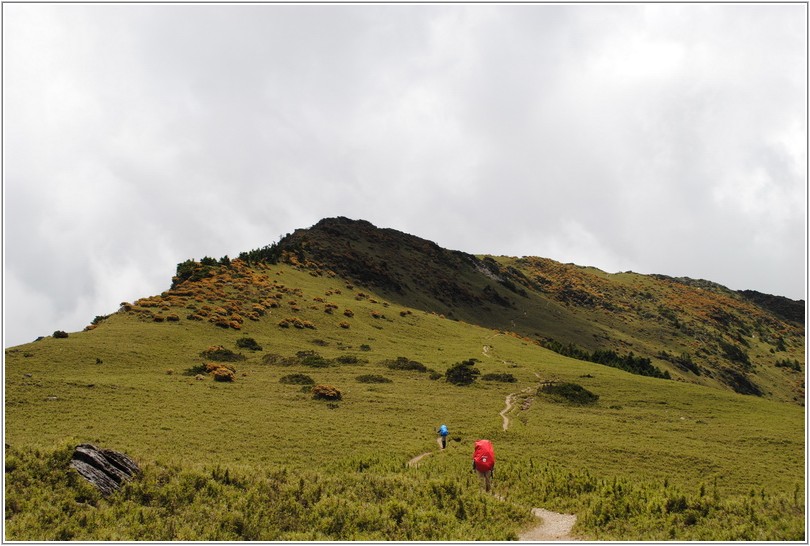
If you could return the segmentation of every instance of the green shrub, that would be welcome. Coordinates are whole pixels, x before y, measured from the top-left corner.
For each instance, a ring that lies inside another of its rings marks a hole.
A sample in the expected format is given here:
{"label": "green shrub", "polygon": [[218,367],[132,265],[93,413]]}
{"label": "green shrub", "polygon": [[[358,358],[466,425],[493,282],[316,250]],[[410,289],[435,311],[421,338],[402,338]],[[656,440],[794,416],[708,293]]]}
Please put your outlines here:
{"label": "green shrub", "polygon": [[286,375],[280,378],[279,382],[285,384],[310,385],[314,385],[315,382],[313,378],[305,374],[299,373],[295,373]]}
{"label": "green shrub", "polygon": [[361,383],[392,383],[392,380],[383,376],[379,375],[371,374],[364,375],[356,376],[356,380]]}
{"label": "green shrub", "polygon": [[475,368],[474,367],[476,360],[474,359],[469,359],[455,364],[445,372],[446,381],[459,386],[463,386],[472,384],[481,371]]}
{"label": "green shrub", "polygon": [[559,402],[565,402],[577,405],[590,405],[595,404],[599,397],[578,384],[565,382],[561,383],[555,383],[551,382],[543,385],[537,391],[537,395],[546,395],[553,400]]}
{"label": "green shrub", "polygon": [[245,360],[245,357],[221,346],[212,346],[200,353],[200,356],[207,359],[222,362],[232,362]]}
{"label": "green shrub", "polygon": [[69,336],[67,332],[59,330],[58,330],[53,333],[53,337],[59,339],[68,338]]}
{"label": "green shrub", "polygon": [[508,383],[514,383],[518,381],[512,374],[506,373],[490,373],[481,376],[481,380],[486,381]]}
{"label": "green shrub", "polygon": [[239,338],[236,343],[237,347],[246,349],[254,351],[262,351],[263,349],[253,338],[247,337]]}
{"label": "green shrub", "polygon": [[394,370],[414,371],[423,372],[427,372],[427,367],[423,364],[419,362],[411,360],[405,357],[397,357],[397,359],[392,361],[392,360],[383,361],[382,364],[388,368]]}

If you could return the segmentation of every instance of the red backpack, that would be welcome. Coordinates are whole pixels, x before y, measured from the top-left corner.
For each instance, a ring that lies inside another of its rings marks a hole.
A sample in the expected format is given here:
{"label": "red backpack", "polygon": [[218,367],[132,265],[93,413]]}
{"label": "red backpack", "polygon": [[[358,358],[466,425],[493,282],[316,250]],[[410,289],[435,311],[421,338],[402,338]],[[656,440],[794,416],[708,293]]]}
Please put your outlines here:
{"label": "red backpack", "polygon": [[475,469],[479,472],[486,472],[493,469],[495,462],[495,456],[493,446],[489,440],[478,440],[475,444],[473,459]]}

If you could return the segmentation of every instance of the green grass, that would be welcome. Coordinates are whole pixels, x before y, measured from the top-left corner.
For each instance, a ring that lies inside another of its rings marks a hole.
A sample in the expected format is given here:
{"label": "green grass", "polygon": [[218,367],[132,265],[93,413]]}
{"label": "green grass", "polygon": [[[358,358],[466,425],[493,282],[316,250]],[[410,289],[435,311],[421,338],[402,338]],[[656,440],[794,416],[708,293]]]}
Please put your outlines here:
{"label": "green grass", "polygon": [[[404,308],[374,295],[361,299],[338,278],[318,277],[288,266],[273,266],[266,273],[301,292],[295,298],[301,311],[291,311],[286,304],[237,331],[195,321],[149,323],[127,313],[115,313],[92,330],[6,350],[6,539],[157,540],[507,540],[529,524],[532,505],[579,514],[577,533],[586,538],[716,540],[804,540],[804,413],[797,406],[687,383],[648,378],[561,356],[524,339],[415,310],[403,316]],[[143,465],[145,476],[108,501],[100,498],[65,467],[72,445],[84,442],[125,452]],[[455,363],[474,357],[482,374],[511,374],[517,382],[479,381],[462,388],[419,371],[390,369],[384,364],[403,356],[442,373]],[[242,355],[232,384],[183,374],[201,363],[203,350],[220,345]],[[469,468],[474,440],[491,438],[498,458],[495,490],[504,500],[483,494]],[[600,397],[593,406],[562,405],[535,394],[542,380],[577,383]],[[356,355],[358,362],[319,366],[264,364],[265,354],[289,356],[309,349],[328,359]],[[297,372],[342,391],[340,402],[320,401],[281,379]],[[453,439],[445,452],[437,452],[435,429],[447,422]],[[317,329],[279,328],[278,320],[293,315],[313,323]],[[519,393],[507,432],[499,415],[510,393]],[[264,350],[239,349],[237,341],[248,336]],[[406,466],[411,457],[436,450],[416,468]],[[362,383],[358,376],[388,377],[392,383]],[[325,313],[315,296],[339,306],[334,314]]]}

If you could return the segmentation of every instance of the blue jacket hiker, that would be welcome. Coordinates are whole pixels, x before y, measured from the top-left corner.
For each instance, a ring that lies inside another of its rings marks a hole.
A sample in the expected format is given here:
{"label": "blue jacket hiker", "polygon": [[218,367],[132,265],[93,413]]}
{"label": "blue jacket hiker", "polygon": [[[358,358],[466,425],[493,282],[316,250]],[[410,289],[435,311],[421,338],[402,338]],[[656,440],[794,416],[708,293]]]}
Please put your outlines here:
{"label": "blue jacket hiker", "polygon": [[449,433],[447,426],[443,424],[438,428],[438,433],[440,436],[442,449],[446,449],[446,445],[447,437]]}

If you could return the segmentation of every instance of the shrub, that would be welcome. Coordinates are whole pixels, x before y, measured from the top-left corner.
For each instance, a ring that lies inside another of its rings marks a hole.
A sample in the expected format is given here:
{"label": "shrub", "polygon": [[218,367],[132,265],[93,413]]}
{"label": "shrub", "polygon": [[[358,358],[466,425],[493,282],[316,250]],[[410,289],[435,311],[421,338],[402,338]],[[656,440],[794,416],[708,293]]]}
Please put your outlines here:
{"label": "shrub", "polygon": [[367,344],[361,344],[360,346],[360,350],[363,351],[371,351],[371,347]]}
{"label": "shrub", "polygon": [[474,368],[476,360],[474,359],[469,359],[455,364],[445,372],[446,381],[459,386],[463,386],[471,384],[475,381],[476,377],[480,374],[480,370]]}
{"label": "shrub", "polygon": [[347,308],[343,311],[344,316],[351,318],[355,315],[354,314],[352,310]]}
{"label": "shrub", "polygon": [[362,360],[356,356],[352,355],[343,355],[336,358],[335,357],[335,361],[340,364],[359,364],[367,362],[366,360]]}
{"label": "shrub", "polygon": [[280,378],[279,382],[285,384],[312,385],[316,382],[311,377],[305,374],[299,373],[295,373],[286,375]]}
{"label": "shrub", "polygon": [[166,320],[172,322],[176,322],[180,321],[180,317],[176,314],[170,314],[166,316]]}
{"label": "shrub", "polygon": [[347,322],[344,321],[339,324],[339,325],[341,328],[348,329],[350,328],[350,324]]}
{"label": "shrub", "polygon": [[53,333],[53,337],[59,339],[68,338],[69,336],[67,332],[59,330],[58,330]]}
{"label": "shrub", "polygon": [[383,364],[390,369],[411,371],[426,372],[427,368],[425,365],[416,361],[412,361],[405,357],[397,357],[397,359],[392,361],[383,361]]}
{"label": "shrub", "polygon": [[385,318],[383,314],[378,311],[374,310],[371,312],[371,316],[376,319],[380,319]]}
{"label": "shrub", "polygon": [[507,373],[491,373],[481,376],[481,380],[486,381],[500,382],[507,383],[514,383],[518,380],[511,374]]}
{"label": "shrub", "polygon": [[314,399],[329,400],[331,401],[336,400],[342,400],[342,393],[336,387],[328,385],[315,385],[311,390]]}
{"label": "shrub", "polygon": [[220,345],[216,346],[212,346],[203,351],[200,356],[207,359],[220,362],[233,362],[245,360],[244,356],[240,354],[237,354],[230,350]]}
{"label": "shrub", "polygon": [[223,367],[219,367],[212,372],[215,381],[224,382],[231,382],[234,380],[235,376],[234,372],[227,368]]}
{"label": "shrub", "polygon": [[356,376],[356,380],[361,383],[392,383],[392,380],[383,376],[379,375],[371,374],[364,375]]}
{"label": "shrub", "polygon": [[298,351],[296,355],[299,364],[310,367],[317,368],[323,368],[331,366],[331,362],[314,351]]}
{"label": "shrub", "polygon": [[538,389],[537,394],[541,395],[543,394],[549,396],[552,400],[560,402],[565,402],[577,405],[590,405],[595,404],[599,396],[589,391],[580,385],[573,383],[558,383],[550,382],[543,385]]}
{"label": "shrub", "polygon": [[205,363],[204,366],[206,372],[211,373],[215,372],[218,369],[222,368],[227,369],[235,373],[237,371],[233,365],[218,363]]}
{"label": "shrub", "polygon": [[263,349],[253,338],[247,337],[239,338],[236,343],[237,347],[246,349],[254,351],[262,351]]}

